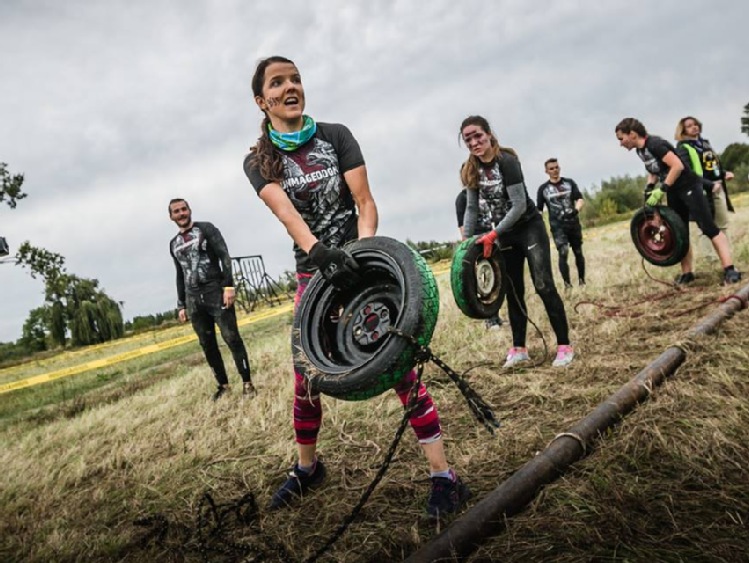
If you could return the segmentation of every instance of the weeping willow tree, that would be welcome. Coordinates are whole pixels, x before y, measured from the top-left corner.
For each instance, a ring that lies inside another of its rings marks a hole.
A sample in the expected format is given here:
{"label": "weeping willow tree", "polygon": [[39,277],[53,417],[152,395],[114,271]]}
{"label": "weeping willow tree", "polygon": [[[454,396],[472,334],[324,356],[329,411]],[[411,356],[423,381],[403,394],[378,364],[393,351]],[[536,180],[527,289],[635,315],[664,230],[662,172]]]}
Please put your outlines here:
{"label": "weeping willow tree", "polygon": [[16,256],[16,263],[29,268],[32,277],[41,276],[45,281],[45,315],[32,311],[38,318],[43,318],[51,341],[56,345],[64,346],[68,340],[75,346],[82,346],[104,342],[121,337],[124,333],[124,324],[120,304],[107,295],[99,286],[98,280],[79,277],[68,273],[64,266],[64,259],[61,255],[33,246],[27,241],[20,246]]}
{"label": "weeping willow tree", "polygon": [[21,341],[24,349],[30,352],[37,352],[47,350],[47,334],[49,323],[49,307],[43,306],[32,310],[23,325]]}

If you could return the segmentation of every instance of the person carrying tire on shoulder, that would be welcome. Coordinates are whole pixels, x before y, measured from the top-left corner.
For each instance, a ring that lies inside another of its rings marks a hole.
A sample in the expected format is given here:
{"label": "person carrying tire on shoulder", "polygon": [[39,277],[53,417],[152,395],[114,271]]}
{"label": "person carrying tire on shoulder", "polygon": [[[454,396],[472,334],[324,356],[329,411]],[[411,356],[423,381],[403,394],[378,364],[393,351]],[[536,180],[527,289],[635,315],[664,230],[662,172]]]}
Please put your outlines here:
{"label": "person carrying tire on shoulder", "polygon": [[[461,240],[467,240],[464,231],[464,219],[467,199],[465,186],[463,187],[456,198],[455,205],[458,227],[461,236]],[[485,201],[479,200],[479,215],[477,225],[478,225],[477,234],[485,234],[492,230],[491,216],[488,206]],[[503,322],[498,312],[494,317],[489,318],[485,320],[485,328],[488,330],[497,330],[501,328]]]}
{"label": "person carrying tire on shoulder", "polygon": [[550,179],[538,188],[536,202],[539,212],[543,213],[544,206],[548,208],[549,216],[549,223],[553,239],[558,252],[559,268],[566,288],[572,288],[568,263],[568,255],[571,248],[575,257],[575,261],[578,274],[579,286],[585,286],[585,260],[582,250],[583,238],[579,212],[586,203],[576,183],[571,179],[561,177],[561,171],[557,158],[548,158],[544,165],[546,173]]}
{"label": "person carrying tire on shoulder", "polygon": [[[700,230],[710,239],[724,269],[723,284],[739,283],[742,274],[735,269],[726,235],[716,225],[712,217],[707,199],[702,188],[702,179],[697,176],[686,163],[688,156],[685,151],[678,150],[662,138],[648,134],[644,125],[636,119],[629,117],[622,120],[615,126],[615,134],[621,146],[629,151],[635,149],[638,156],[643,162],[648,173],[648,197],[646,202],[647,206],[657,206],[666,194],[667,204],[687,225],[690,218],[696,222]],[[690,244],[688,252],[681,262],[681,273],[676,279],[676,285],[684,285],[692,282],[695,278],[693,271],[693,252]]]}
{"label": "person carrying tire on shoulder", "polygon": [[[318,270],[337,288],[349,287],[357,278],[358,263],[342,247],[349,241],[376,235],[378,220],[377,208],[370,191],[364,159],[357,141],[346,127],[340,124],[318,123],[304,113],[305,93],[299,71],[291,60],[276,55],[259,61],[252,79],[253,99],[264,114],[260,138],[244,161],[244,170],[259,197],[282,223],[293,240],[298,284],[295,300],[297,306],[313,274]],[[309,390],[305,376],[294,369],[293,423],[298,452],[298,460],[285,481],[272,497],[269,508],[279,509],[291,504],[324,481],[327,470],[315,451],[322,420],[321,397]],[[434,518],[457,511],[471,494],[447,463],[438,413],[430,395],[422,382],[418,391],[418,403],[409,420],[428,462],[432,484],[427,503],[427,514]],[[407,405],[410,392],[417,378],[413,369],[394,388],[403,405]]]}
{"label": "person carrying tire on shoulder", "polygon": [[[702,123],[695,117],[688,116],[682,118],[677,125],[675,133],[676,148],[686,150],[689,157],[687,162],[692,170],[699,177],[703,177],[703,187],[712,215],[717,227],[727,236],[728,218],[728,212],[734,212],[734,208],[730,200],[726,183],[734,178],[733,173],[723,169],[720,163],[718,154],[712,147],[709,141],[701,136],[702,130]],[[700,237],[701,244],[709,241],[705,235]],[[710,245],[704,253],[708,255]]]}
{"label": "person carrying tire on shoulder", "polygon": [[513,344],[506,357],[505,367],[512,367],[529,360],[526,344],[527,312],[524,296],[525,290],[524,271],[527,260],[535,290],[541,298],[557,339],[557,353],[552,365],[559,367],[569,366],[575,355],[569,339],[569,329],[564,305],[554,283],[550,255],[550,242],[541,215],[528,194],[518,157],[514,150],[501,147],[487,120],[480,116],[469,116],[461,123],[460,134],[470,153],[461,173],[463,183],[467,188],[467,203],[464,224],[465,237],[469,237],[477,232],[480,197],[487,201],[495,228],[476,241],[484,247],[484,256],[489,257],[495,244],[499,244],[510,284],[507,298],[509,319],[512,332]]}
{"label": "person carrying tire on shoulder", "polygon": [[223,339],[231,351],[237,369],[243,381],[243,395],[252,397],[256,392],[251,380],[251,372],[247,353],[238,328],[234,303],[235,297],[230,254],[221,232],[210,222],[193,222],[189,203],[180,197],[169,202],[169,215],[179,228],[179,232],[170,242],[170,253],[175,264],[178,300],[178,319],[183,323],[190,319],[207,361],[219,385],[212,399],[217,400],[230,390],[225,366],[217,342],[215,326],[217,323]]}

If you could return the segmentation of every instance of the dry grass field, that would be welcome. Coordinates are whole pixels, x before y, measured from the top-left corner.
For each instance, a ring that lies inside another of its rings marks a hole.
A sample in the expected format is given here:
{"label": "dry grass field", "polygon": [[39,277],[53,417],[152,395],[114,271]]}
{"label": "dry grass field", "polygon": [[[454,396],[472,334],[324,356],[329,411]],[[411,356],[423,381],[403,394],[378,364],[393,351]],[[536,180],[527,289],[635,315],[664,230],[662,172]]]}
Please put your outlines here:
{"label": "dry grass field", "polygon": [[[243,327],[259,395],[245,401],[237,385],[227,398],[212,403],[213,379],[195,343],[99,373],[94,372],[0,396],[0,542],[1,561],[301,561],[315,552],[336,529],[374,477],[403,413],[393,392],[359,403],[323,398],[324,418],[318,449],[329,470],[327,483],[294,508],[270,514],[264,507],[295,458],[291,417],[290,316]],[[563,477],[545,488],[533,503],[475,552],[470,561],[749,561],[749,311],[744,310],[724,323],[718,333],[692,344],[685,364]],[[550,442],[605,400],[735,289],[719,286],[719,266],[700,257],[697,262],[698,281],[686,290],[674,290],[651,279],[671,281],[677,269],[644,268],[629,239],[627,223],[586,231],[587,286],[563,294],[578,358],[566,369],[552,368],[542,340],[529,325],[529,349],[538,366],[506,371],[500,365],[511,339],[507,325],[496,333],[461,315],[452,300],[447,276],[440,276],[441,312],[431,349],[458,372],[493,406],[503,425],[493,437],[474,421],[457,388],[431,363],[423,375],[440,409],[449,461],[475,493],[469,506],[487,494]],[[429,484],[427,468],[411,431],[407,429],[388,472],[353,525],[320,560],[355,562],[402,560],[437,533],[422,517]],[[732,218],[731,234],[737,266],[749,272],[749,208],[744,204]],[[529,317],[538,325],[552,355],[555,343],[539,298],[528,295]],[[236,514],[226,508],[251,493],[259,506],[256,516],[244,504]],[[221,513],[220,536],[204,496],[208,491]],[[29,375],[16,367],[11,379]],[[621,307],[619,316],[603,305]]]}

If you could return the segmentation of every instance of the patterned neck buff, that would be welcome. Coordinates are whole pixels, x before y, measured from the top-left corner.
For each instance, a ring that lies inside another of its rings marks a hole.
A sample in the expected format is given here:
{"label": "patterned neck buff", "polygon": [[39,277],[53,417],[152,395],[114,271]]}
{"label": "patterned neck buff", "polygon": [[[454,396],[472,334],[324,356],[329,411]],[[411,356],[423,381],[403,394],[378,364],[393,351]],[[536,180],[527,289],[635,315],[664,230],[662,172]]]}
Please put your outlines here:
{"label": "patterned neck buff", "polygon": [[296,150],[310,140],[316,132],[317,128],[316,122],[309,116],[303,115],[303,126],[301,130],[296,132],[286,133],[279,132],[273,129],[270,123],[268,125],[268,132],[273,145],[280,149],[288,152]]}

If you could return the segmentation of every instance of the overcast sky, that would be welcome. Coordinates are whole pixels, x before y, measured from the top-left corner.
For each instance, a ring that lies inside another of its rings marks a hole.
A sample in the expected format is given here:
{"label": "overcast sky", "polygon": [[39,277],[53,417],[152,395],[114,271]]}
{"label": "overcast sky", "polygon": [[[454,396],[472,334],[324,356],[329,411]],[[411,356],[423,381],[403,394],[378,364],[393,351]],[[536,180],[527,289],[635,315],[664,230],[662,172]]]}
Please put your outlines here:
{"label": "overcast sky", "polygon": [[[124,317],[167,311],[175,305],[174,269],[167,243],[177,230],[167,215],[168,200],[177,195],[189,199],[196,220],[210,220],[222,230],[232,255],[262,254],[271,276],[293,268],[290,238],[253,191],[242,170],[243,157],[258,136],[261,116],[251,97],[250,79],[258,59],[278,53],[296,61],[307,95],[307,112],[318,121],[345,123],[361,144],[380,215],[380,233],[404,240],[456,240],[454,198],[459,189],[458,171],[467,151],[458,142],[459,124],[466,115],[481,114],[489,119],[502,144],[518,150],[530,192],[546,179],[542,163],[549,155],[559,157],[563,173],[588,190],[605,178],[644,171],[637,157],[618,147],[612,128],[623,116],[639,117],[652,133],[671,139],[678,118],[692,113],[705,123],[705,135],[721,150],[730,142],[749,142],[739,129],[743,106],[749,102],[749,2],[680,0],[534,1],[379,0],[187,1],[130,0],[112,1],[0,1],[0,160],[14,173],[24,173],[27,198],[14,210],[0,206],[0,231],[14,251],[25,240],[65,256],[69,273],[98,279],[108,294],[124,303]],[[17,339],[28,311],[43,304],[43,285],[18,266],[0,264],[0,342]]]}

